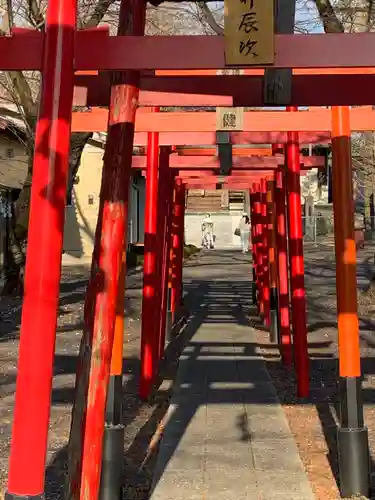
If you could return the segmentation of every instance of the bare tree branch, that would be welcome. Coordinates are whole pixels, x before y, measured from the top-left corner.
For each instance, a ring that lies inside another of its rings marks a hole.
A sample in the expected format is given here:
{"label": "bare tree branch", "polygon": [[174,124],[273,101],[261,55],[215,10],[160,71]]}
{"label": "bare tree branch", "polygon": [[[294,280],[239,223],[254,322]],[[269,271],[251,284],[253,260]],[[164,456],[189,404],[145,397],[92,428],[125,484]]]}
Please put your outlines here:
{"label": "bare tree branch", "polygon": [[197,4],[202,14],[205,21],[210,27],[217,35],[224,35],[224,30],[216,21],[212,12],[205,2],[203,1],[198,1]]}
{"label": "bare tree branch", "polygon": [[95,27],[101,22],[103,18],[106,14],[109,8],[115,1],[116,0],[99,0],[96,5],[93,13],[89,19],[85,24],[84,22],[84,28],[87,29]]}
{"label": "bare tree branch", "polygon": [[339,19],[336,14],[333,6],[330,0],[315,0],[316,5],[326,33],[342,33],[345,31],[343,25]]}
{"label": "bare tree branch", "polygon": [[39,6],[37,0],[28,0],[28,16],[31,24],[37,28],[41,30],[44,30],[45,24],[45,20],[40,8],[40,3]]}

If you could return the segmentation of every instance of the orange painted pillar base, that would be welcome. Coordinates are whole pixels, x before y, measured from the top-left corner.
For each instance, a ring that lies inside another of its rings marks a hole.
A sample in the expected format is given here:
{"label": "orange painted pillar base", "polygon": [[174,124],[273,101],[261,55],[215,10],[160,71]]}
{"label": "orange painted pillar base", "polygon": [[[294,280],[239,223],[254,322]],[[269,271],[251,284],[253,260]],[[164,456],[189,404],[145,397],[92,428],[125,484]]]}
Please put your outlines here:
{"label": "orange painted pillar base", "polygon": [[368,498],[370,490],[370,464],[367,428],[364,425],[361,378],[359,331],[357,305],[356,254],[354,226],[354,211],[351,148],[350,111],[349,107],[332,107],[332,157],[333,161],[332,172],[336,265],[336,283],[339,349],[340,427],[338,431],[338,441],[340,484],[340,493],[343,498],[362,496]]}

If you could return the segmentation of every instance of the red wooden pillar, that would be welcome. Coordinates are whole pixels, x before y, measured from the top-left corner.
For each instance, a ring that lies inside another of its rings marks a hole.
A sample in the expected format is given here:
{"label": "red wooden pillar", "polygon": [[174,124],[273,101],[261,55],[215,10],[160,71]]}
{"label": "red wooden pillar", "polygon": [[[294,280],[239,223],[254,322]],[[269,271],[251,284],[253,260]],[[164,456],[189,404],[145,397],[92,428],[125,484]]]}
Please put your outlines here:
{"label": "red wooden pillar", "polygon": [[[184,306],[184,298],[183,275],[184,256],[185,236],[185,222],[186,200],[186,188],[184,184],[178,189],[179,203],[181,208],[180,213],[178,220],[178,228],[179,242],[176,260],[177,264],[176,271],[176,295],[178,307],[181,308]],[[179,309],[174,309],[178,314]]]}
{"label": "red wooden pillar", "polygon": [[[138,102],[139,84],[139,73],[133,71],[117,72],[112,75],[108,130],[103,169],[98,219],[96,231],[91,274],[85,302],[85,327],[81,344],[77,371],[76,394],[69,446],[69,488],[73,498],[97,498],[101,471],[105,409],[108,403],[106,418],[115,410],[116,396],[110,387],[113,398],[107,396],[116,318],[116,306],[119,290],[123,293],[124,283],[121,278],[121,272],[124,248],[126,246],[129,184],[130,180],[133,145],[135,114]],[[143,35],[145,19],[145,4],[140,0],[121,2],[118,35]]]}
{"label": "red wooden pillar", "polygon": [[256,275],[257,263],[257,250],[256,219],[255,205],[256,201],[256,186],[254,182],[250,191],[250,210],[251,230],[252,252],[252,302],[254,306],[257,301],[257,279]]}
{"label": "red wooden pillar", "polygon": [[[162,148],[160,159],[160,173],[165,172],[164,182],[165,186],[164,193],[164,213],[163,228],[161,232],[162,240],[161,244],[163,248],[161,275],[161,287],[160,318],[159,347],[158,356],[160,360],[164,352],[166,335],[167,321],[167,317],[169,305],[169,276],[171,245],[171,235],[172,215],[173,205],[174,183],[174,173],[169,167],[169,148]],[[168,323],[168,330],[170,326]]]}
{"label": "red wooden pillar", "polygon": [[69,163],[70,132],[73,94],[73,74],[74,48],[77,8],[77,0],[50,0],[48,4],[40,109],[36,132],[26,267],[19,353],[18,370],[9,474],[7,499],[26,498],[44,498],[45,463],[46,458],[57,314],[58,305],[66,193]]}
{"label": "red wooden pillar", "polygon": [[254,206],[255,224],[256,246],[256,273],[258,296],[258,315],[262,316],[264,315],[263,278],[263,241],[262,236],[263,232],[262,215],[261,194],[261,190],[260,185],[258,182],[255,186],[255,199]]}
{"label": "red wooden pillar", "polygon": [[[157,301],[156,292],[158,287],[157,278],[157,220],[158,186],[159,142],[159,134],[151,131],[148,135],[146,188],[145,221],[144,252],[144,272],[142,314],[140,384],[140,395],[141,399],[147,399],[150,394],[157,366],[158,347],[157,330],[157,315],[161,312],[156,309]],[[154,111],[159,111],[155,107]]]}
{"label": "red wooden pillar", "polygon": [[280,338],[281,342],[281,354],[283,362],[286,366],[292,366],[292,345],[290,325],[289,302],[288,256],[287,247],[286,218],[286,204],[285,175],[282,169],[276,172],[276,183],[275,196],[277,233],[276,237],[277,241],[277,260],[279,303]]}
{"label": "red wooden pillar", "polygon": [[[290,272],[291,290],[292,319],[293,331],[295,362],[297,377],[297,391],[299,397],[307,397],[309,392],[309,365],[307,335],[306,316],[306,302],[304,278],[303,238],[302,223],[301,202],[300,179],[300,156],[298,132],[288,132],[288,140],[286,146],[287,178],[288,200],[288,219]],[[289,107],[288,112],[297,111],[297,108]]]}
{"label": "red wooden pillar", "polygon": [[368,497],[370,488],[370,464],[368,440],[368,431],[364,424],[361,372],[361,360],[357,302],[356,253],[354,226],[354,210],[351,147],[350,111],[349,107],[332,107],[332,157],[333,163],[332,174],[336,264],[336,282],[339,352],[339,385],[340,407],[340,425],[338,433],[338,443],[340,478],[340,492],[342,498]]}
{"label": "red wooden pillar", "polygon": [[163,316],[164,283],[165,249],[165,239],[167,207],[167,198],[169,167],[169,154],[164,147],[159,149],[159,163],[157,207],[157,219],[156,242],[156,266],[155,289],[155,314],[157,345],[157,370],[160,359],[161,343]]}
{"label": "red wooden pillar", "polygon": [[172,237],[171,266],[171,302],[172,322],[175,322],[177,316],[182,305],[182,287],[183,265],[184,230],[185,200],[185,188],[181,179],[176,179],[175,183],[174,196],[172,227]]}
{"label": "red wooden pillar", "polygon": [[277,266],[276,257],[277,253],[276,230],[275,192],[275,181],[270,179],[267,183],[267,220],[268,242],[269,280],[270,279],[270,341],[274,343],[279,343],[279,331],[278,298],[277,273]]}
{"label": "red wooden pillar", "polygon": [[270,288],[269,265],[269,249],[268,234],[267,211],[267,188],[266,181],[262,178],[261,185],[262,228],[262,238],[263,242],[262,251],[263,249],[262,258],[262,262],[263,272],[262,276],[263,284],[264,316],[264,323],[268,328],[270,325]]}

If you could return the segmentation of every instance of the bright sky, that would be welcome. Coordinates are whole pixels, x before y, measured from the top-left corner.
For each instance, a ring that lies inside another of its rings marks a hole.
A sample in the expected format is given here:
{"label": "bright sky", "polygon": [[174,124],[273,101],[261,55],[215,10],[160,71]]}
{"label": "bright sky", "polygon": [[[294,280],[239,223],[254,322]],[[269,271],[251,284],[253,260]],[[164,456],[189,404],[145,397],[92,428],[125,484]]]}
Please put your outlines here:
{"label": "bright sky", "polygon": [[315,4],[314,0],[297,0],[296,11],[296,26],[297,32],[301,32],[301,31],[313,33],[323,33],[323,27],[319,19],[319,16]]}

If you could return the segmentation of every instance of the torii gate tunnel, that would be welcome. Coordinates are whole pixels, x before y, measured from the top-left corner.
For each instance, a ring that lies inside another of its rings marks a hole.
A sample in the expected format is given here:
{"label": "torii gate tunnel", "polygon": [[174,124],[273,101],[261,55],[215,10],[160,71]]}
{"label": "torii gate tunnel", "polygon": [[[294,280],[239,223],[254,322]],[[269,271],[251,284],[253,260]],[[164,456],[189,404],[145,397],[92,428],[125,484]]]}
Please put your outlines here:
{"label": "torii gate tunnel", "polygon": [[[254,301],[270,332],[271,341],[279,343],[283,363],[296,366],[299,398],[308,396],[309,372],[300,193],[301,168],[321,167],[321,159],[300,157],[300,145],[332,141],[333,169],[333,196],[337,281],[341,419],[338,436],[341,496],[367,495],[369,488],[369,456],[367,431],[363,419],[356,285],[356,254],[353,219],[352,166],[350,147],[351,130],[375,130],[374,112],[370,108],[349,110],[349,105],[374,105],[373,83],[375,72],[375,34],[275,35],[275,69],[290,68],[292,87],[288,110],[245,113],[243,130],[227,134],[224,143],[219,141],[213,113],[158,113],[158,106],[262,106],[263,68],[245,70],[245,75],[229,76],[212,74],[225,67],[224,37],[207,36],[144,36],[146,2],[138,0],[121,1],[118,36],[109,36],[108,27],[77,31],[77,0],[49,0],[45,32],[14,28],[9,36],[0,37],[0,70],[40,70],[43,76],[36,136],[17,383],[7,500],[43,498],[61,262],[70,136],[71,131],[108,131],[104,160],[99,212],[91,274],[85,302],[85,322],[78,366],[75,403],[69,447],[69,499],[104,499],[107,490],[118,487],[122,450],[121,392],[124,276],[129,182],[132,167],[146,170],[145,247],[142,326],[140,396],[147,400],[153,387],[164,350],[167,318],[177,322],[182,310],[182,271],[184,228],[185,190],[196,185],[212,189],[218,185],[249,190],[251,205]],[[219,151],[236,144],[245,148],[252,144],[273,144],[270,156],[237,156],[231,151],[231,165],[223,174]],[[177,146],[216,145],[206,159],[179,155]],[[332,110],[298,111],[296,106],[332,105]],[[133,145],[147,146],[147,158],[133,158]],[[91,113],[72,113],[72,103],[93,106]],[[139,103],[152,107],[153,113],[136,113]],[[103,460],[103,449],[114,452]],[[359,85],[362,92],[352,92]]]}

